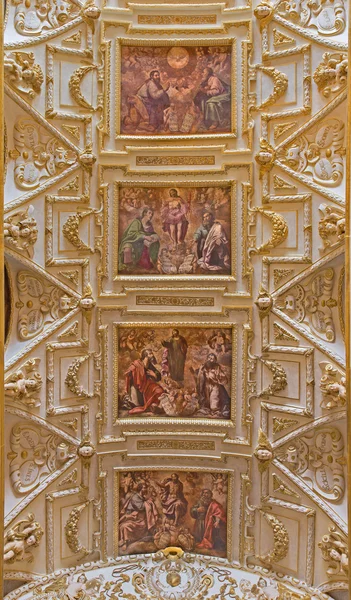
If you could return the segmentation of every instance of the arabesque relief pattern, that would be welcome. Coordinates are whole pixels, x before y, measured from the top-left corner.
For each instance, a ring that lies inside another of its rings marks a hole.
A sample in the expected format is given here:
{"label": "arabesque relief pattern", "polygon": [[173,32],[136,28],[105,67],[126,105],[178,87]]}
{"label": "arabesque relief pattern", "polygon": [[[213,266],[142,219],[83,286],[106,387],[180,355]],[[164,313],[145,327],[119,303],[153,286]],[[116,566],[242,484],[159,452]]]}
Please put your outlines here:
{"label": "arabesque relief pattern", "polygon": [[6,262],[5,485],[4,574],[8,600],[154,598],[165,600],[283,599],[321,599],[348,588],[345,338],[345,224],[347,77],[347,0],[225,2],[94,0],[10,1],[6,8],[4,71],[5,107],[5,199],[4,232]]}

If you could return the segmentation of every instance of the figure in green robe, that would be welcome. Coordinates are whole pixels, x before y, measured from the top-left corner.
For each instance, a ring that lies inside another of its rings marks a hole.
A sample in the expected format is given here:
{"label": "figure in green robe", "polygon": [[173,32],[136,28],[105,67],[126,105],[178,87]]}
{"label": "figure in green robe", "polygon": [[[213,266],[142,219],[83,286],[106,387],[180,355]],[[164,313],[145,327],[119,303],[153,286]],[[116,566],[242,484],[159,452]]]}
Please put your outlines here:
{"label": "figure in green robe", "polygon": [[160,245],[159,238],[152,225],[152,219],[154,212],[151,208],[145,207],[142,212],[141,217],[135,219],[129,224],[122,237],[119,249],[119,271],[134,271],[138,270],[147,271],[155,271],[157,268],[157,262]]}

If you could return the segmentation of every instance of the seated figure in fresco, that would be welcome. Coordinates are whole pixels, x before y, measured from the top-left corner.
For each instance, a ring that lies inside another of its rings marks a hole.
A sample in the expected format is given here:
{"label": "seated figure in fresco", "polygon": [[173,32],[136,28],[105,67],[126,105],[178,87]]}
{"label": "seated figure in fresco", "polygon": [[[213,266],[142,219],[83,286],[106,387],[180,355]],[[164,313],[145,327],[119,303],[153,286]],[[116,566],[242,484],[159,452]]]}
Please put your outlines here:
{"label": "seated figure in fresco", "polygon": [[139,542],[146,538],[153,538],[153,533],[159,517],[156,505],[148,493],[148,485],[144,482],[139,482],[135,491],[130,493],[123,501],[120,511],[119,526],[119,546],[123,552],[129,545],[135,542]]}
{"label": "seated figure in fresco", "polygon": [[230,267],[229,242],[225,231],[221,223],[215,220],[212,212],[206,211],[203,215],[202,225],[194,232],[194,244],[196,248],[198,263],[201,269],[212,271],[224,270],[229,271]]}
{"label": "seated figure in fresco", "polygon": [[194,99],[194,104],[201,112],[203,116],[203,121],[204,127],[208,130],[216,130],[218,127],[223,128],[230,126],[230,100],[231,98],[229,86],[218,77],[210,67],[206,67],[203,71],[203,75],[200,83],[200,87]]}
{"label": "seated figure in fresco", "polygon": [[213,498],[213,492],[209,489],[202,489],[199,501],[191,507],[190,514],[195,521],[194,534],[197,548],[208,550],[213,550],[224,551],[226,548],[226,515],[222,505]]}
{"label": "seated figure in fresco", "polygon": [[158,406],[161,397],[164,392],[163,388],[157,383],[161,378],[161,373],[155,368],[156,359],[151,349],[144,349],[141,353],[141,358],[133,362],[125,373],[126,381],[126,390],[129,395],[134,408],[129,410],[129,414],[143,413],[149,409],[152,410]]}
{"label": "seated figure in fresco", "polygon": [[161,212],[161,216],[163,224],[163,230],[168,233],[175,247],[184,241],[187,231],[189,223],[186,217],[189,209],[187,204],[178,194],[177,189],[171,189],[169,192],[169,198],[163,205]]}
{"label": "seated figure in fresco", "polygon": [[164,112],[170,105],[170,100],[167,92],[169,88],[169,84],[164,89],[160,80],[160,73],[157,69],[151,71],[149,77],[139,89],[135,95],[128,98],[129,111],[123,122],[125,131],[129,130],[133,132],[138,129],[153,133],[164,129]]}
{"label": "seated figure in fresco", "polygon": [[133,220],[126,229],[121,239],[119,251],[119,270],[122,271],[128,269],[139,268],[147,270],[154,270],[157,263],[160,245],[159,238],[152,225],[152,219],[154,211],[146,206],[142,211],[141,216]]}

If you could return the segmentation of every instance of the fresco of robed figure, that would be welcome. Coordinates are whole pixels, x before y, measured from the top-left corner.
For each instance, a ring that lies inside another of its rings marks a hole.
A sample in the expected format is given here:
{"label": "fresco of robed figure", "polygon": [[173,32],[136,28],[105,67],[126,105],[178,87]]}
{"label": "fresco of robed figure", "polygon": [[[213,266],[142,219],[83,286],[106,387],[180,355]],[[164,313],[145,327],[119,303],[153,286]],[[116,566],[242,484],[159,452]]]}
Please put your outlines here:
{"label": "fresco of robed figure", "polygon": [[119,240],[118,259],[118,274],[149,275],[153,274],[176,275],[231,275],[231,186],[195,187],[130,187],[121,185],[119,192],[118,223]]}
{"label": "fresco of robed figure", "polygon": [[146,327],[132,328],[120,326],[118,332],[118,418],[135,417],[139,418],[164,417],[223,419],[230,419],[231,395],[232,341],[232,330],[226,326],[219,329],[207,327],[164,327],[150,328]]}
{"label": "fresco of robed figure", "polygon": [[228,492],[228,474],[213,472],[132,471],[119,474],[119,533],[118,546],[120,555],[126,555],[155,552],[170,546],[181,547],[184,551],[216,557],[227,557],[227,514]]}
{"label": "fresco of robed figure", "polygon": [[225,133],[231,133],[231,46],[190,46],[182,46],[121,46],[121,133],[128,135],[183,135]]}

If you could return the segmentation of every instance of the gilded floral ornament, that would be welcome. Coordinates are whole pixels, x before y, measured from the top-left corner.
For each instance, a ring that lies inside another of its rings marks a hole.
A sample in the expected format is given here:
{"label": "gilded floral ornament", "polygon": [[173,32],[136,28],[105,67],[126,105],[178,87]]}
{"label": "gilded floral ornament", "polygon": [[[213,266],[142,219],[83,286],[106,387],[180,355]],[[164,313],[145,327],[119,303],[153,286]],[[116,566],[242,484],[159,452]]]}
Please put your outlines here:
{"label": "gilded floral ornament", "polygon": [[33,557],[31,549],[38,546],[44,533],[42,528],[39,523],[35,521],[34,514],[30,513],[27,518],[19,521],[10,529],[5,533],[4,540],[4,563],[11,564],[15,562],[25,560],[28,562],[33,562]]}
{"label": "gilded floral ornament", "polygon": [[92,30],[93,34],[95,30],[95,25],[96,21],[100,18],[101,13],[101,9],[94,3],[94,0],[88,0],[83,6],[81,10],[81,15],[85,21],[89,26]]}
{"label": "gilded floral ornament", "polygon": [[289,549],[289,537],[288,532],[282,521],[275,516],[266,512],[262,511],[263,516],[271,527],[273,531],[274,541],[274,545],[273,550],[266,554],[258,557],[263,563],[269,564],[276,563],[282,560],[287,556]]}
{"label": "gilded floral ornament", "polygon": [[261,362],[271,371],[273,378],[273,382],[260,392],[259,397],[264,398],[268,398],[273,395],[285,389],[288,383],[286,373],[284,369],[280,364],[275,361],[264,359],[260,357]]}
{"label": "gilded floral ornament", "polygon": [[83,219],[91,214],[94,211],[90,210],[89,211],[79,212],[75,214],[70,216],[63,225],[62,232],[64,236],[77,250],[82,251],[87,251],[94,252],[88,245],[84,243],[79,234],[79,227]]}
{"label": "gilded floral ornament", "polygon": [[255,210],[260,213],[264,216],[271,222],[272,226],[272,233],[268,241],[260,245],[257,249],[257,253],[269,253],[269,251],[275,248],[285,241],[287,237],[289,232],[287,223],[283,216],[271,210],[267,210],[266,208],[259,207]]}
{"label": "gilded floral ornament", "polygon": [[261,473],[265,471],[269,468],[270,464],[273,459],[273,452],[272,445],[269,440],[267,436],[262,429],[259,429],[258,436],[258,443],[256,447],[254,452],[254,456],[256,457],[259,462],[258,467]]}
{"label": "gilded floral ornament", "polygon": [[92,444],[91,439],[90,433],[88,433],[84,438],[78,448],[77,452],[79,457],[89,462],[93,455],[95,454],[96,450],[94,445]]}
{"label": "gilded floral ornament", "polygon": [[284,73],[273,67],[268,67],[260,65],[256,67],[258,69],[272,79],[273,83],[273,90],[266,100],[264,100],[255,110],[262,110],[268,107],[273,105],[284,95],[288,88],[288,76]]}
{"label": "gilded floral ornament", "polygon": [[65,380],[65,383],[69,390],[76,395],[81,398],[90,398],[94,397],[94,394],[88,393],[80,383],[79,378],[79,372],[82,365],[88,360],[90,355],[86,354],[77,358],[75,358],[69,367],[67,373]]}
{"label": "gilded floral ornament", "polygon": [[68,84],[71,96],[76,103],[81,107],[87,110],[91,111],[95,110],[93,106],[86,100],[82,94],[81,89],[81,83],[86,74],[97,68],[94,65],[86,65],[80,67],[74,71],[69,80]]}
{"label": "gilded floral ornament", "polygon": [[75,554],[80,554],[80,552],[84,556],[91,554],[91,551],[84,547],[84,546],[80,541],[78,536],[79,534],[78,530],[79,520],[84,509],[90,505],[90,499],[79,506],[72,509],[66,522],[64,528],[66,542],[70,550]]}
{"label": "gilded floral ornament", "polygon": [[34,217],[30,216],[33,212],[33,207],[29,206],[25,211],[19,211],[5,217],[4,222],[3,231],[6,244],[15,249],[21,251],[25,251],[28,256],[32,258],[33,254],[33,247],[37,240],[38,234],[37,222]]}
{"label": "gilded floral ornament", "polygon": [[4,55],[4,79],[10,86],[32,99],[38,94],[40,93],[44,79],[43,72],[39,64],[35,63],[35,58],[33,53],[19,52],[9,52]]}

